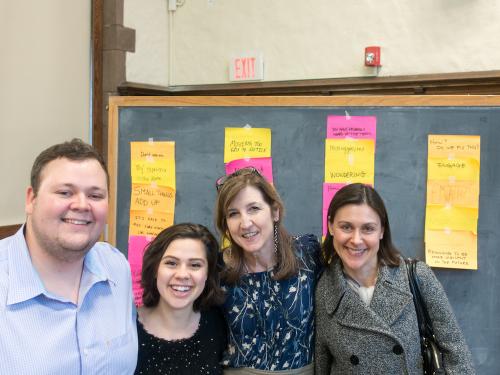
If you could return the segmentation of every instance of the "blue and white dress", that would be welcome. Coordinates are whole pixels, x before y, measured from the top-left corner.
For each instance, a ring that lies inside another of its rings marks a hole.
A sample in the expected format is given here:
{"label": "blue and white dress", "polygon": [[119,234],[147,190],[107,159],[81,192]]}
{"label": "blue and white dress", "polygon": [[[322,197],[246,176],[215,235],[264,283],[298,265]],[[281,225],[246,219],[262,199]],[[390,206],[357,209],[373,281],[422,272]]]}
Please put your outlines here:
{"label": "blue and white dress", "polygon": [[313,358],[314,338],[314,290],[320,274],[321,264],[319,259],[320,249],[318,240],[312,235],[294,237],[294,248],[299,261],[299,273],[289,279],[277,281],[272,279],[273,270],[248,274],[244,274],[236,285],[222,284],[227,296],[224,306],[224,311],[229,328],[229,344],[223,358],[223,366],[231,368],[247,367],[273,371],[301,368],[311,363]]}

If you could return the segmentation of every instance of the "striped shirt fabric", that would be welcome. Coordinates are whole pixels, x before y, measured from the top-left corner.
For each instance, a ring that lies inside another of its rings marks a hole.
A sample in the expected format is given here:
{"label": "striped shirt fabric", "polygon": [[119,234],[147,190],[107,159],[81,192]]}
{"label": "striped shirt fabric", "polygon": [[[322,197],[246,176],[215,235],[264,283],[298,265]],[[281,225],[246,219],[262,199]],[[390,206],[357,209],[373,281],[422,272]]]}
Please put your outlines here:
{"label": "striped shirt fabric", "polygon": [[137,337],[129,266],[124,256],[116,249],[105,243],[97,243],[85,256],[83,273],[81,279],[78,304],[52,294],[46,290],[37,272],[33,267],[24,236],[22,227],[16,234],[0,241],[0,374],[33,375],[95,375],[99,374],[114,375],[133,374],[137,358]]}

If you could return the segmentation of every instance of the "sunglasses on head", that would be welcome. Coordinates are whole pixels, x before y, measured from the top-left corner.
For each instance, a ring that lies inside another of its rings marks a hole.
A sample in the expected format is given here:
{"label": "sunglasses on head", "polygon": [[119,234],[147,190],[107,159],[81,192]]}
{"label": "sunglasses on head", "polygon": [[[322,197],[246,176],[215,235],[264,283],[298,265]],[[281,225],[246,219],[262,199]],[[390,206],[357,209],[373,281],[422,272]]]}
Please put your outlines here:
{"label": "sunglasses on head", "polygon": [[237,170],[231,174],[224,176],[221,177],[216,180],[216,190],[219,191],[226,181],[234,177],[238,176],[247,175],[251,175],[253,174],[262,177],[261,173],[254,167],[246,167],[238,170]]}

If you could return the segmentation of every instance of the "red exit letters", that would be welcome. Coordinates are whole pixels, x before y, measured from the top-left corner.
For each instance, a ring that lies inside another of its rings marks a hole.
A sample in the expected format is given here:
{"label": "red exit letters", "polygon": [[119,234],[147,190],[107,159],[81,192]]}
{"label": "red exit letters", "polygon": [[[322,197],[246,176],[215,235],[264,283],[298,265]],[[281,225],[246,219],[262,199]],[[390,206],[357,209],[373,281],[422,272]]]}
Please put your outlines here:
{"label": "red exit letters", "polygon": [[230,64],[230,69],[229,81],[242,81],[263,80],[263,60],[260,54],[255,55],[251,54],[238,57],[232,57]]}
{"label": "red exit letters", "polygon": [[255,57],[245,57],[241,58],[236,58],[234,61],[234,67],[235,77],[234,75],[235,80],[242,80],[255,79]]}

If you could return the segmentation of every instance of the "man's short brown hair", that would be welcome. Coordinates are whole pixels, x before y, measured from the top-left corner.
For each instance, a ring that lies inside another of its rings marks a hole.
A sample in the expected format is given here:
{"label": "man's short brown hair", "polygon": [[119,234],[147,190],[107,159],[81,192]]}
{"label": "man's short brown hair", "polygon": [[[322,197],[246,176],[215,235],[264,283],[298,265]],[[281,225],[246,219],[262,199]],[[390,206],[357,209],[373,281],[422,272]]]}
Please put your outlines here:
{"label": "man's short brown hair", "polygon": [[77,138],[75,138],[69,141],[54,145],[41,152],[35,160],[31,170],[30,181],[34,194],[36,197],[40,184],[41,174],[46,165],[52,161],[60,158],[64,158],[75,161],[81,161],[91,159],[97,160],[105,172],[108,186],[109,186],[109,176],[104,159],[98,151],[90,145]]}

